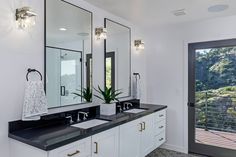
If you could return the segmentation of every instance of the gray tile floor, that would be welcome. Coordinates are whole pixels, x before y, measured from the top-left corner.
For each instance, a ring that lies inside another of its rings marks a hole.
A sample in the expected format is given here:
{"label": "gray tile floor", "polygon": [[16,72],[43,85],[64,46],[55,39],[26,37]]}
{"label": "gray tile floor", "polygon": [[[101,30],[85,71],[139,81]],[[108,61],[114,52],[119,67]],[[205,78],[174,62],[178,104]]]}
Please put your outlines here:
{"label": "gray tile floor", "polygon": [[204,156],[200,156],[185,154],[177,152],[164,149],[158,149],[152,152],[152,153],[145,157],[202,157]]}

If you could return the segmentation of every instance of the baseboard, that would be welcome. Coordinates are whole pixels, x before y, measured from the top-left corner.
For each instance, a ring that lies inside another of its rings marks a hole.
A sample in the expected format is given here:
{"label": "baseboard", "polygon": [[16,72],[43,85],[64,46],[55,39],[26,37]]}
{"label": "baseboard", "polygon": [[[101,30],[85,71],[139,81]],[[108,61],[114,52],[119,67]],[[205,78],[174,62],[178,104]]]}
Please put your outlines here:
{"label": "baseboard", "polygon": [[175,145],[167,144],[168,143],[164,144],[160,147],[162,148],[175,151],[183,153],[187,153],[185,154],[189,153],[185,151],[187,150],[183,147],[180,147]]}

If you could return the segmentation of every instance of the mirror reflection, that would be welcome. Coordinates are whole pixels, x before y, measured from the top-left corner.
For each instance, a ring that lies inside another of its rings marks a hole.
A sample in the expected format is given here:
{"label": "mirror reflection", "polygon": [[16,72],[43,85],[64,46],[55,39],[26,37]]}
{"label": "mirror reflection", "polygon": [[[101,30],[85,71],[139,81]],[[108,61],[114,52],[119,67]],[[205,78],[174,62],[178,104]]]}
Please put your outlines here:
{"label": "mirror reflection", "polygon": [[107,30],[107,38],[105,41],[105,83],[106,87],[110,88],[110,87],[114,89],[114,90],[118,90],[118,89],[122,91],[122,94],[118,97],[122,98],[131,96],[131,29],[128,27],[121,24],[108,19],[105,19],[105,26]]}
{"label": "mirror reflection", "polygon": [[45,63],[46,69],[46,94],[48,99],[48,103],[50,108],[66,106],[70,105],[74,105],[82,103],[86,103],[91,101],[91,99],[85,99],[85,89],[91,89],[92,85],[92,40],[91,35],[92,37],[92,13],[69,3],[64,1],[58,0],[45,0],[46,6],[46,44],[45,53],[46,59]]}

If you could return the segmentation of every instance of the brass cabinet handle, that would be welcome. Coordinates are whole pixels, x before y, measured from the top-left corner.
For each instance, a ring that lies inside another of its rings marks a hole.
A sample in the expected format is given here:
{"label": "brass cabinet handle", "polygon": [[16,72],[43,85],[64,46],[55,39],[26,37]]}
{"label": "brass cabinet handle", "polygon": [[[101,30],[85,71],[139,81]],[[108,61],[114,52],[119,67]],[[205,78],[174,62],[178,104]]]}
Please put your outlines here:
{"label": "brass cabinet handle", "polygon": [[71,157],[75,155],[80,153],[80,151],[79,150],[75,150],[77,151],[71,154],[67,154],[68,157]]}
{"label": "brass cabinet handle", "polygon": [[160,126],[159,129],[161,129],[165,126]]}
{"label": "brass cabinet handle", "polygon": [[141,123],[139,123],[140,125],[141,126],[139,131],[142,132],[143,130],[143,124]]}
{"label": "brass cabinet handle", "polygon": [[165,138],[161,138],[161,139],[158,140],[160,141],[165,140],[163,139]]}
{"label": "brass cabinet handle", "polygon": [[94,142],[95,146],[95,152],[93,153],[98,154],[98,143],[96,142]]}
{"label": "brass cabinet handle", "polygon": [[144,128],[143,126],[143,130],[146,130],[146,124],[147,123],[143,122]]}

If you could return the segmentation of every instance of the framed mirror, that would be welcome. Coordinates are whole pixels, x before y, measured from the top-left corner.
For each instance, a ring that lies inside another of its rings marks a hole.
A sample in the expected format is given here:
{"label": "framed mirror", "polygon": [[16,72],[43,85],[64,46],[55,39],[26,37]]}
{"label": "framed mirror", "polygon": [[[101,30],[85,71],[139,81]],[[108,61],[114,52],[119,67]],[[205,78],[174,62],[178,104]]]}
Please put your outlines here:
{"label": "framed mirror", "polygon": [[54,108],[66,106],[71,105],[76,105],[89,102],[92,100],[85,100],[82,91],[85,89],[92,89],[92,14],[91,12],[62,0],[45,0],[45,69],[45,89],[48,101],[49,108]]}
{"label": "framed mirror", "polygon": [[132,96],[131,95],[131,28],[123,25],[119,23],[106,18],[105,17],[104,26],[107,30],[107,38],[105,41],[105,86],[109,88],[111,87],[114,90],[118,90],[118,89],[122,91],[120,98],[124,98]]}

